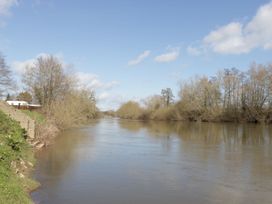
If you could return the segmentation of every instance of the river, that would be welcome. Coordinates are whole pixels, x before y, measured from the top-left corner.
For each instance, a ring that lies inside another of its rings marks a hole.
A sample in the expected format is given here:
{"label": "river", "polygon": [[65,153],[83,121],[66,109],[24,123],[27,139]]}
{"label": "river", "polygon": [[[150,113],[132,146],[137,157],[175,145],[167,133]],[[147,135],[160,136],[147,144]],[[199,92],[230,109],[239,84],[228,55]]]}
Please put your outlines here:
{"label": "river", "polygon": [[37,164],[33,176],[41,183],[41,187],[31,195],[35,203],[48,204],[159,204],[219,204],[223,203],[238,204],[267,204],[272,203],[272,126],[249,124],[194,123],[174,122],[151,122],[129,121],[114,119],[101,119],[85,127],[66,131],[56,138],[54,145],[37,153]]}

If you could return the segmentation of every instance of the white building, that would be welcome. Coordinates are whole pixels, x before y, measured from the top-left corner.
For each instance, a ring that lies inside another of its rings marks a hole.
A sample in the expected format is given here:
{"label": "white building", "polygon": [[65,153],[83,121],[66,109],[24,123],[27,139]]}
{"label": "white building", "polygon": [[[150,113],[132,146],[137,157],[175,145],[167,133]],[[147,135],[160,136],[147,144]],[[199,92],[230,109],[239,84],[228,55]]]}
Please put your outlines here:
{"label": "white building", "polygon": [[28,106],[29,105],[28,102],[24,101],[6,101],[9,105],[14,106]]}
{"label": "white building", "polygon": [[21,109],[28,109],[30,110],[37,109],[41,108],[41,105],[37,104],[29,104],[28,102],[24,101],[7,101],[5,102],[11,106]]}

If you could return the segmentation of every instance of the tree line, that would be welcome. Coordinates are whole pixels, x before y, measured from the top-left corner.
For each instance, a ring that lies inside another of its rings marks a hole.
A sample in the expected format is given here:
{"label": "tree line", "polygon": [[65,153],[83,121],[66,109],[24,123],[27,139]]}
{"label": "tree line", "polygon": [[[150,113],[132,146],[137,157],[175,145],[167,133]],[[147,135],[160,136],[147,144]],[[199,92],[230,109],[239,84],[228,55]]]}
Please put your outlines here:
{"label": "tree line", "polygon": [[[246,72],[235,68],[220,70],[216,75],[211,77],[205,76],[196,76],[182,83],[178,94],[179,98],[174,101],[174,96],[170,88],[163,89],[160,94],[151,96],[144,100],[143,104],[133,101],[122,104],[115,114],[121,118],[150,120],[180,120],[199,121],[260,122],[272,123],[272,64],[265,65],[252,63]],[[25,67],[25,71],[22,77],[22,81],[25,90],[18,94],[15,98],[20,100],[35,101],[41,104],[43,113],[49,118],[53,118],[54,122],[61,128],[70,126],[72,124],[78,124],[97,116],[98,111],[93,90],[83,88],[78,84],[78,80],[72,72],[66,69],[62,62],[57,58],[51,55],[38,57],[33,65]],[[0,96],[7,94],[7,90],[14,89],[15,85],[10,69],[5,60],[2,54],[0,54]]]}
{"label": "tree line", "polygon": [[122,105],[116,113],[120,118],[137,119],[172,120],[207,121],[240,122],[261,122],[272,123],[272,64],[265,65],[253,63],[247,71],[241,71],[236,68],[226,69],[219,71],[217,75],[212,77],[202,76],[195,77],[181,84],[179,92],[179,99],[173,103],[173,95],[170,88],[162,90],[161,95],[152,96],[146,99],[143,106],[136,102],[130,101]]}

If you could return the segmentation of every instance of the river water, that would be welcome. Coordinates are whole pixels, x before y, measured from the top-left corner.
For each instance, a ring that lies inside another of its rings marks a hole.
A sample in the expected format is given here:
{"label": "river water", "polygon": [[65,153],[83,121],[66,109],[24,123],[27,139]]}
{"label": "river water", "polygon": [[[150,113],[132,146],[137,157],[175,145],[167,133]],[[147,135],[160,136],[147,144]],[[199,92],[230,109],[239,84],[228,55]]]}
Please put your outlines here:
{"label": "river water", "polygon": [[129,121],[114,119],[102,119],[82,128],[66,131],[60,136],[56,138],[55,144],[37,154],[37,165],[33,176],[43,185],[31,195],[35,203],[62,204],[166,204],[211,204],[215,203],[246,204],[267,204],[272,203],[272,126],[249,124],[239,124],[190,123],[176,122],[171,123],[161,122],[149,122]]}

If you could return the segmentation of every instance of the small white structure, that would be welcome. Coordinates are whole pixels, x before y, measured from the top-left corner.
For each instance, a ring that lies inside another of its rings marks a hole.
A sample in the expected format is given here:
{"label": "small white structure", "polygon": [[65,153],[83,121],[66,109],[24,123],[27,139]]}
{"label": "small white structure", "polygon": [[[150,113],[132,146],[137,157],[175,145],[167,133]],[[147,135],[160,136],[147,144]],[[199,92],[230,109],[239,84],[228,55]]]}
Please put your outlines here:
{"label": "small white structure", "polygon": [[26,109],[30,110],[37,109],[41,108],[41,105],[37,104],[29,104],[28,102],[24,101],[6,101],[7,104],[11,106],[15,107],[19,109]]}
{"label": "small white structure", "polygon": [[28,106],[28,102],[24,101],[6,101],[9,105],[14,106]]}

